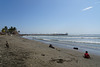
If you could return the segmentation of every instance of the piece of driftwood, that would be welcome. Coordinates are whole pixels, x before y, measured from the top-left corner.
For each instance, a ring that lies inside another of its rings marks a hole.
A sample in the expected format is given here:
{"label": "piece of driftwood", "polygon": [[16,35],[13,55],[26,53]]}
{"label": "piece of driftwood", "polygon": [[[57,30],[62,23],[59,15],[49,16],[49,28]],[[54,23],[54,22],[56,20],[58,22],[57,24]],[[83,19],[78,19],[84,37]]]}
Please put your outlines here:
{"label": "piece of driftwood", "polygon": [[78,50],[78,48],[76,47],[74,47],[72,48]]}

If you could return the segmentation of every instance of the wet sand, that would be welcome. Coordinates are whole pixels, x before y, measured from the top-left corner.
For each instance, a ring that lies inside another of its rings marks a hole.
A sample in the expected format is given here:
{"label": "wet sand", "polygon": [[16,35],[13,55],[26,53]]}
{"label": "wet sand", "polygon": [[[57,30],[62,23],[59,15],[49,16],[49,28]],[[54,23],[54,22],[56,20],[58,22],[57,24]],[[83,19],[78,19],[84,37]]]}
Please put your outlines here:
{"label": "wet sand", "polygon": [[[55,49],[50,48],[48,47],[49,45],[39,42],[32,40],[25,39],[17,36],[1,36],[0,34],[0,67],[100,67],[100,56],[91,55],[90,53],[91,59],[87,59],[83,58],[84,53],[80,52],[77,50],[62,49],[57,47],[55,47]],[[8,41],[9,47],[8,49],[5,44],[6,44],[6,41]]]}

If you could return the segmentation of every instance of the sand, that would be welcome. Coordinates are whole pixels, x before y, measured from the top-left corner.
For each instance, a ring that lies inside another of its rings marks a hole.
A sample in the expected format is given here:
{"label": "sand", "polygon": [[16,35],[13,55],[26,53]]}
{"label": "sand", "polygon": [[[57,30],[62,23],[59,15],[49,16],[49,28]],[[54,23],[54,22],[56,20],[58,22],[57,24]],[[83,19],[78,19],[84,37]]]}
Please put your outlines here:
{"label": "sand", "polygon": [[[56,47],[55,48],[55,49],[50,48],[48,47],[49,45],[39,42],[32,40],[25,39],[17,36],[6,36],[8,35],[4,36],[6,35],[2,36],[0,34],[0,67],[100,67],[100,56],[96,56],[91,54],[90,53],[91,59],[87,59],[83,58],[84,53],[77,51],[79,50],[68,49],[64,49]],[[6,44],[6,42],[7,40],[10,48],[7,48],[5,44]]]}

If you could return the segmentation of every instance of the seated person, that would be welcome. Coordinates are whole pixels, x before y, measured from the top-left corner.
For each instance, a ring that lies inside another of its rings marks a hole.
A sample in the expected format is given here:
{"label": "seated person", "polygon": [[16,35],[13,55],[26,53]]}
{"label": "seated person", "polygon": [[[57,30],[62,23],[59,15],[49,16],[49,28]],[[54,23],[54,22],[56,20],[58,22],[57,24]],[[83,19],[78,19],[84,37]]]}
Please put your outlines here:
{"label": "seated person", "polygon": [[50,44],[49,47],[54,49],[56,48],[51,45],[53,44]]}
{"label": "seated person", "polygon": [[90,58],[90,54],[89,56],[88,51],[86,51],[85,55],[84,53],[84,58]]}

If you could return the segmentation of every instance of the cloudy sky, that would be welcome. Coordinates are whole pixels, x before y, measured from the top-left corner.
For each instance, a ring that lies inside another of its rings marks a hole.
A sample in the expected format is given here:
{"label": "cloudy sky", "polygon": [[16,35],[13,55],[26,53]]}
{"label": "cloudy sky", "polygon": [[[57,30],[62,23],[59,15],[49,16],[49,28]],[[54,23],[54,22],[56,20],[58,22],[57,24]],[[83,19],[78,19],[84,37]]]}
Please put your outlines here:
{"label": "cloudy sky", "polygon": [[68,32],[70,34],[100,34],[100,0],[0,0],[0,29],[1,31],[2,27],[6,26],[11,27],[9,26],[14,26],[23,33],[64,33]]}

